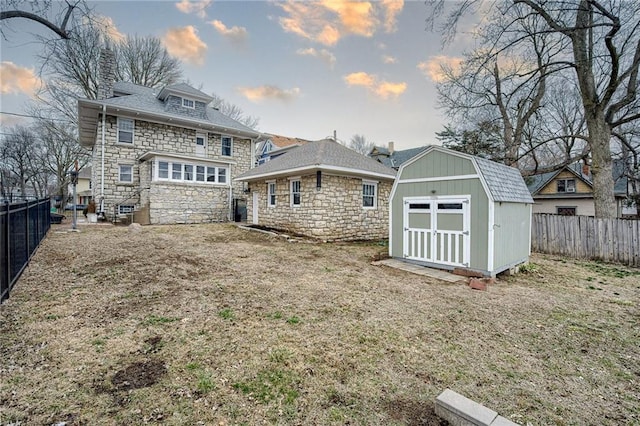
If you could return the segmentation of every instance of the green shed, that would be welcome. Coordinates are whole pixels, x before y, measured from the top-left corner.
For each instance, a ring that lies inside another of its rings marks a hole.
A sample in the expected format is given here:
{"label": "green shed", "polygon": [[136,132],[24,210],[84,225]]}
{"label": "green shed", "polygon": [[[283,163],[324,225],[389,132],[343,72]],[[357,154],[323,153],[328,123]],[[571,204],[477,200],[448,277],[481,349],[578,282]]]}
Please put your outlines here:
{"label": "green shed", "polygon": [[390,196],[389,235],[389,253],[391,257],[442,269],[452,269],[461,268],[491,276],[528,261],[530,253],[531,217],[533,200],[522,177],[517,169],[488,160],[437,146],[430,146],[424,151],[402,165],[399,170]]}

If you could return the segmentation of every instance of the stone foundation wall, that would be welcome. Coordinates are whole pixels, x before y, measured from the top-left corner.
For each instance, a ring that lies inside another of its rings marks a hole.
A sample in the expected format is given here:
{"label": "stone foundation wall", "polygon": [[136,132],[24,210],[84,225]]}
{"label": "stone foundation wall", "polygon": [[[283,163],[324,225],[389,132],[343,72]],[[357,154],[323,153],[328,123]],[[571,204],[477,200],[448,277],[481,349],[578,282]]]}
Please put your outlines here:
{"label": "stone foundation wall", "polygon": [[204,185],[198,186],[184,185],[177,183],[164,183],[152,183],[149,190],[150,223],[155,224],[200,223],[228,221],[229,216],[229,187],[213,187]]}
{"label": "stone foundation wall", "polygon": [[[321,188],[316,188],[316,174],[301,177],[301,205],[296,207],[290,206],[290,180],[286,178],[276,179],[276,207],[268,207],[267,188],[267,181],[250,182],[251,193],[258,192],[258,219],[259,225],[270,227],[325,240],[343,241],[356,240],[375,240],[388,238],[388,202],[392,184],[391,180],[378,182],[377,205],[375,209],[362,208],[362,179],[353,177],[335,176],[323,174]],[[253,213],[253,195],[247,197],[247,216],[250,223]]]}

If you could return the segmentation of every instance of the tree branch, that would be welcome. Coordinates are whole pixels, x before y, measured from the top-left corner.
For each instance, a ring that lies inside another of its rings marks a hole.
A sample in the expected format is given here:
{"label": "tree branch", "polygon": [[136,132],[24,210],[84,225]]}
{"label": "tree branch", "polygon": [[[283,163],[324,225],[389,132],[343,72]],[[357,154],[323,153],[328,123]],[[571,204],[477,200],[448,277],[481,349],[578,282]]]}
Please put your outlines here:
{"label": "tree branch", "polygon": [[62,24],[60,28],[48,20],[33,13],[17,10],[0,12],[0,21],[2,20],[14,18],[22,18],[31,20],[39,23],[45,26],[54,32],[62,38],[66,40],[70,38],[69,34],[66,30],[66,26],[68,22],[69,18],[75,7],[75,5],[68,5],[68,9]]}

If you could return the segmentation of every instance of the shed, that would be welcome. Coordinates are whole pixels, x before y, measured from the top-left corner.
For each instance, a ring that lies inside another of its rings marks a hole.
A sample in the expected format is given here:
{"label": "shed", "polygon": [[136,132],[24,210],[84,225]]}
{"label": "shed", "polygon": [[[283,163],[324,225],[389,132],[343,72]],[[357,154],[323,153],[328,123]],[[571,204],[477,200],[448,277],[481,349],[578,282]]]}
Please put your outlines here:
{"label": "shed", "polygon": [[437,146],[431,146],[400,167],[390,197],[389,253],[391,257],[443,269],[464,268],[490,277],[517,265],[527,262],[530,254],[531,218],[533,200],[522,177],[517,169],[488,160]]}

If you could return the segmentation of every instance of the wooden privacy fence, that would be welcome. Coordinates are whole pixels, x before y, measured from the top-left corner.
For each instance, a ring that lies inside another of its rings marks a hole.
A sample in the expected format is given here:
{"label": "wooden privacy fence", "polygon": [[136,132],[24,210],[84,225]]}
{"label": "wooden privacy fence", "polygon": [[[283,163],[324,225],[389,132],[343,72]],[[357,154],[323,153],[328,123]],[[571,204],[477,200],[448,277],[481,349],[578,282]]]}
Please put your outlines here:
{"label": "wooden privacy fence", "polygon": [[536,252],[564,255],[569,257],[601,260],[611,262],[617,262],[636,267],[640,267],[640,220],[618,219],[603,219],[586,216],[566,216],[550,214],[533,214],[532,227],[532,250]]}

